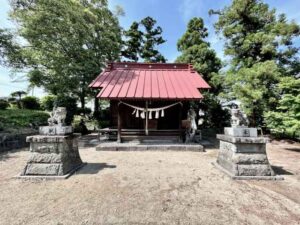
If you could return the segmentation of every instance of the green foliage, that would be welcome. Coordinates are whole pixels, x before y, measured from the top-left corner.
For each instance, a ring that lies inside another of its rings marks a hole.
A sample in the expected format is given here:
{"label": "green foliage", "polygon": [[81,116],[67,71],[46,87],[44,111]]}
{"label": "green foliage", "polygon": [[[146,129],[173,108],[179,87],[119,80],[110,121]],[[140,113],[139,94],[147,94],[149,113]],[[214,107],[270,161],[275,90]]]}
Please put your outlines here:
{"label": "green foliage", "polygon": [[[134,21],[128,31],[124,31],[125,41],[123,42],[124,48],[122,51],[122,56],[125,58],[136,62],[142,59],[146,62],[166,62],[166,59],[162,55],[156,48],[159,45],[163,44],[166,41],[162,37],[162,28],[159,26],[155,27],[156,22],[157,21],[150,17],[146,17],[140,21],[140,23]],[[142,26],[142,28],[139,27]]]}
{"label": "green foliage", "polygon": [[40,103],[41,101],[41,107],[43,110],[52,111],[54,106],[55,100],[56,102],[57,97],[53,95],[49,95],[42,97]]}
{"label": "green foliage", "polygon": [[84,109],[80,108],[77,108],[76,114],[78,115],[85,114],[83,115],[87,115],[91,114],[92,110],[90,108],[86,107]]}
{"label": "green foliage", "polygon": [[1,99],[0,100],[0,110],[4,110],[8,108],[9,106],[9,105],[8,101]]}
{"label": "green foliage", "polygon": [[189,22],[187,26],[187,31],[183,35],[178,41],[177,43],[177,47],[179,51],[184,51],[191,47],[196,46],[194,45],[199,45],[203,43],[208,43],[203,40],[208,37],[208,31],[206,27],[204,25],[203,19],[199,17],[193,17]]}
{"label": "green foliage", "polygon": [[15,100],[11,102],[15,102],[18,108],[21,109],[22,106],[21,103],[22,96],[28,94],[24,91],[16,91],[12,93],[11,94],[11,95],[14,99]]}
{"label": "green foliage", "polygon": [[216,94],[220,91],[221,87],[220,77],[218,73],[221,68],[221,61],[216,55],[215,51],[210,48],[210,44],[204,39],[209,35],[207,29],[204,25],[202,18],[194,18],[189,21],[186,32],[184,33],[182,37],[178,40],[177,45],[178,50],[182,53],[176,60],[176,62],[187,63],[191,63],[196,71],[201,74],[202,74],[204,79],[211,85],[212,89],[211,91],[213,94],[203,91],[205,92],[200,91],[204,94],[204,99],[201,103],[197,103],[198,107],[205,111],[205,115],[203,127],[207,128],[216,127],[221,127],[227,125],[229,120],[228,113],[222,109],[220,102],[217,98]]}
{"label": "green foliage", "polygon": [[127,59],[130,60],[137,62],[139,58],[139,55],[141,51],[143,36],[142,38],[143,32],[139,30],[139,23],[135,22],[133,22],[129,29],[130,30],[124,31],[124,35],[126,39],[123,44],[124,45],[124,49],[122,51],[122,56]]}
{"label": "green foliage", "polygon": [[74,130],[74,132],[78,133],[82,133],[80,134],[85,135],[89,133],[89,131],[86,125],[86,119],[84,117],[80,116],[75,116],[73,122],[72,121],[72,126]]}
{"label": "green foliage", "polygon": [[183,53],[176,59],[176,62],[187,63],[191,63],[196,71],[201,74],[203,74],[204,79],[212,86],[212,91],[216,93],[220,90],[219,76],[218,73],[221,68],[221,61],[216,55],[215,51],[210,48],[210,44],[204,40],[208,35],[207,28],[204,27],[203,18],[193,18],[188,22],[187,30],[179,40],[178,39],[177,45],[177,49]]}
{"label": "green foliage", "polygon": [[265,113],[265,118],[268,129],[269,127],[273,133],[286,134],[291,134],[300,136],[300,80],[290,77],[285,77],[281,79],[279,84],[279,88],[281,95],[278,106],[273,110]]}
{"label": "green foliage", "polygon": [[220,14],[219,19],[215,26],[218,32],[222,32],[226,42],[225,45],[225,54],[232,57],[232,65],[235,67],[249,67],[258,62],[271,60],[275,58],[289,67],[284,70],[288,71],[292,71],[289,63],[294,62],[298,49],[293,46],[292,39],[300,33],[299,26],[294,22],[288,23],[284,14],[282,14],[277,17],[275,9],[269,9],[268,4],[264,3],[260,0],[234,0],[230,6],[223,9]]}
{"label": "green foliage", "polygon": [[297,55],[298,49],[293,44],[293,39],[300,36],[300,27],[294,22],[288,22],[284,14],[277,16],[275,9],[269,9],[268,4],[264,3],[260,0],[233,0],[231,5],[218,12],[220,18],[215,25],[217,32],[221,33],[225,39],[225,55],[230,56],[230,68],[227,72],[225,78],[225,93],[229,99],[237,99],[241,101],[242,107],[250,119],[250,125],[254,126],[263,124],[263,114],[275,109],[278,103],[279,95],[277,87],[280,77],[297,75],[300,71],[300,62]]}
{"label": "green foliage", "polygon": [[70,125],[72,123],[75,113],[76,115],[77,105],[77,99],[73,97],[62,95],[58,95],[56,100],[54,104],[55,107],[66,107],[67,113],[66,119],[65,121],[67,125]]}
{"label": "green foliage", "polygon": [[227,109],[223,109],[219,101],[216,97],[215,94],[207,92],[203,92],[202,95],[203,93],[204,98],[199,105],[199,106],[205,113],[204,118],[204,122],[202,126],[204,128],[222,128],[228,126],[230,126],[230,120],[231,116],[229,111]]}
{"label": "green foliage", "polygon": [[32,110],[24,109],[9,109],[5,110],[0,110],[0,127],[5,131],[9,131],[13,130],[14,132],[17,131],[22,128],[26,128],[35,127],[43,125],[47,125],[47,121],[49,117],[49,114],[45,112],[41,111]]}
{"label": "green foliage", "polygon": [[21,104],[23,109],[27,109],[36,110],[40,109],[40,106],[39,99],[33,96],[27,96],[23,98],[22,97]]}
{"label": "green foliage", "polygon": [[71,94],[82,99],[83,106],[88,95],[94,96],[94,91],[88,88],[88,84],[98,75],[105,62],[118,59],[121,45],[121,29],[117,19],[108,8],[107,0],[82,1],[80,0],[67,0],[63,1],[59,0],[12,0],[11,3],[12,8],[11,17],[18,25],[18,33],[24,41],[25,47],[21,49],[25,62],[24,68],[31,70],[28,74],[28,78],[32,85],[43,86],[49,92],[55,95],[62,94]]}
{"label": "green foliage", "polygon": [[164,43],[166,41],[161,37],[162,32],[162,28],[159,26],[155,27],[156,22],[157,21],[150,17],[147,17],[143,19],[142,18],[141,23],[145,29],[144,33],[143,48],[142,46],[141,56],[144,60],[146,62],[165,62],[166,60],[156,48],[156,46]]}
{"label": "green foliage", "polygon": [[228,71],[226,79],[226,86],[231,87],[232,92],[227,95],[231,94],[233,98],[237,98],[243,103],[242,106],[243,111],[248,115],[250,123],[254,125],[263,123],[262,118],[263,113],[270,110],[275,108],[278,100],[279,94],[276,85],[279,81],[281,75],[280,71],[278,67],[274,61],[268,61],[261,63],[257,63],[249,68],[242,68],[236,72],[232,71]]}
{"label": "green foliage", "polygon": [[22,63],[21,52],[21,47],[15,42],[14,37],[14,36],[9,30],[0,28],[0,65],[8,66],[12,66],[18,68],[19,68]]}

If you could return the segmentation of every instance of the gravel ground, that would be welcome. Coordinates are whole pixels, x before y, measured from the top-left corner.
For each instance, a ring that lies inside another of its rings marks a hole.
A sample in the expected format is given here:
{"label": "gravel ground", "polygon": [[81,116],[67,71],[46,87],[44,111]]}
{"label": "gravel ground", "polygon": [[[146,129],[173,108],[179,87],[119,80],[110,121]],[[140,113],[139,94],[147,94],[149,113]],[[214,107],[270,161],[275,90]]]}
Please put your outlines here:
{"label": "gravel ground", "polygon": [[27,151],[15,151],[0,155],[0,224],[61,224],[215,224],[300,224],[300,145],[275,142],[268,144],[269,159],[278,173],[284,176],[285,180],[281,181],[233,181],[210,163],[216,160],[217,149],[210,149],[206,152],[146,151],[142,152],[98,152],[91,148],[82,148],[80,152],[82,159],[89,164],[67,180],[47,181],[24,181],[11,178],[21,171],[29,155]]}

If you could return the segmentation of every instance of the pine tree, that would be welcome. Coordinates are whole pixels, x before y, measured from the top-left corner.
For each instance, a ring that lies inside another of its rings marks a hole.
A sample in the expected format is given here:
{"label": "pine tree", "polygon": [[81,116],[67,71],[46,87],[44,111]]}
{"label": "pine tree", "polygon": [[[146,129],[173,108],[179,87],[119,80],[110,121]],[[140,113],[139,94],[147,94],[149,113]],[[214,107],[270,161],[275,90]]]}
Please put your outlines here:
{"label": "pine tree", "polygon": [[204,25],[203,18],[194,18],[189,21],[186,32],[183,35],[177,42],[177,47],[181,54],[176,60],[176,62],[185,63],[189,63],[193,64],[194,69],[199,73],[203,75],[203,78],[212,86],[211,90],[207,91],[201,90],[202,94],[204,95],[204,99],[201,103],[197,103],[197,106],[206,112],[205,117],[205,122],[203,126],[210,127],[219,127],[226,126],[229,119],[229,114],[223,110],[219,101],[217,97],[217,93],[221,90],[221,86],[220,77],[218,73],[221,68],[221,61],[216,55],[215,51],[210,48],[210,44],[204,39],[208,37],[208,30]]}
{"label": "pine tree", "polygon": [[176,60],[176,62],[187,63],[192,63],[194,68],[197,72],[202,74],[204,78],[212,87],[212,92],[217,93],[220,89],[220,78],[218,73],[222,66],[221,61],[216,55],[215,51],[210,48],[210,44],[204,39],[209,35],[207,29],[204,25],[202,18],[194,18],[189,21],[186,32],[182,37],[178,40],[177,45],[178,50],[182,53]]}
{"label": "pine tree", "polygon": [[219,16],[219,20],[215,25],[217,32],[222,33],[225,40],[225,55],[230,56],[230,68],[227,73],[224,85],[228,90],[227,96],[241,101],[242,107],[250,119],[251,125],[263,124],[263,114],[268,111],[276,108],[280,94],[276,88],[282,76],[292,76],[299,72],[299,60],[297,56],[298,49],[293,44],[293,38],[299,36],[300,30],[298,25],[294,22],[287,22],[285,15],[281,15],[277,16],[275,9],[269,9],[269,6],[260,0],[233,0],[231,5],[218,12]]}
{"label": "pine tree", "polygon": [[124,48],[121,53],[123,57],[131,61],[137,62],[139,59],[139,55],[141,51],[142,43],[142,37],[143,33],[139,30],[139,23],[135,22],[133,22],[129,29],[130,30],[124,31],[125,40],[123,43]]}
{"label": "pine tree", "polygon": [[143,58],[145,62],[166,62],[166,60],[162,55],[156,48],[157,46],[162,44],[167,41],[162,38],[161,33],[162,35],[162,28],[159,26],[155,27],[156,22],[157,21],[150,17],[145,18],[140,21],[144,28],[143,37],[143,46],[141,52],[141,58]]}
{"label": "pine tree", "polygon": [[281,93],[281,97],[280,98],[279,103],[275,110],[267,112],[265,115],[266,122],[268,127],[275,133],[279,133],[280,134],[285,133],[291,136],[295,137],[296,135],[300,136],[300,79],[296,79],[292,77],[285,77],[281,79],[279,85],[279,89]]}
{"label": "pine tree", "polygon": [[126,60],[133,61],[137,62],[142,60],[145,62],[166,62],[166,60],[162,54],[157,50],[157,46],[162,44],[166,41],[162,37],[162,28],[159,26],[155,27],[157,21],[150,17],[146,17],[139,22],[133,22],[129,29],[126,31],[124,33],[125,40],[123,42],[123,47],[122,56]]}

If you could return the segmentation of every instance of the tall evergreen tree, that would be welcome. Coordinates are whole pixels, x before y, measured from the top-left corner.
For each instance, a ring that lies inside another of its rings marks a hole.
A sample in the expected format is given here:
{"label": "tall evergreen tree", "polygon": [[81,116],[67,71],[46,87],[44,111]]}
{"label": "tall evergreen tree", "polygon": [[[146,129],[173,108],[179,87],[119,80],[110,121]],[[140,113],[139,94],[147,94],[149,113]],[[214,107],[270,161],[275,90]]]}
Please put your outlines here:
{"label": "tall evergreen tree", "polygon": [[263,123],[263,114],[268,111],[276,108],[279,96],[279,93],[276,87],[282,76],[292,76],[299,72],[299,60],[297,56],[298,49],[293,44],[293,38],[299,36],[300,30],[298,25],[294,22],[287,22],[285,15],[281,15],[277,16],[275,9],[269,9],[269,6],[260,0],[233,0],[231,5],[218,12],[220,18],[215,25],[216,30],[221,33],[225,39],[225,54],[231,58],[230,68],[227,73],[225,84],[229,91],[227,94],[231,98],[235,98],[241,101],[242,107],[248,116],[252,126]]}
{"label": "tall evergreen tree", "polygon": [[144,26],[144,30],[146,30],[142,33],[144,34],[142,51],[141,52],[141,56],[144,60],[146,62],[166,62],[166,60],[162,55],[156,48],[157,46],[162,44],[167,41],[162,38],[161,33],[162,35],[162,28],[159,26],[155,27],[156,22],[157,21],[150,17],[147,17],[141,20],[141,24]]}
{"label": "tall evergreen tree", "polygon": [[219,83],[219,77],[218,73],[222,66],[221,61],[216,55],[215,51],[210,48],[210,44],[204,39],[208,37],[208,32],[206,27],[204,25],[202,18],[194,18],[189,21],[186,32],[183,35],[177,42],[177,47],[181,54],[176,60],[177,62],[188,63],[192,63],[195,70],[199,73],[203,74],[204,78],[212,87],[212,92],[218,92],[220,88]]}
{"label": "tall evergreen tree", "polygon": [[188,23],[186,32],[183,35],[177,42],[177,47],[181,54],[176,60],[176,62],[185,63],[189,63],[193,64],[194,69],[199,73],[203,75],[204,78],[212,87],[210,91],[202,91],[204,98],[203,102],[196,105],[206,112],[205,121],[204,126],[209,127],[220,127],[225,126],[229,118],[229,115],[222,108],[216,94],[221,90],[221,86],[220,77],[218,73],[222,66],[221,61],[216,55],[215,51],[210,48],[210,44],[204,39],[208,37],[208,30],[204,25],[203,18],[193,18]]}
{"label": "tall evergreen tree", "polygon": [[143,32],[139,30],[139,23],[135,22],[133,22],[129,29],[130,30],[124,31],[125,40],[123,43],[124,48],[121,53],[123,58],[137,62],[139,59],[139,55],[141,51],[143,36]]}
{"label": "tall evergreen tree", "polygon": [[166,60],[161,53],[157,50],[157,46],[162,44],[166,41],[162,37],[162,28],[159,26],[155,27],[156,22],[157,21],[150,17],[146,17],[139,22],[133,22],[131,26],[128,30],[124,32],[125,39],[123,42],[123,46],[122,55],[126,60],[135,61],[135,62],[143,60],[145,62],[166,62]]}

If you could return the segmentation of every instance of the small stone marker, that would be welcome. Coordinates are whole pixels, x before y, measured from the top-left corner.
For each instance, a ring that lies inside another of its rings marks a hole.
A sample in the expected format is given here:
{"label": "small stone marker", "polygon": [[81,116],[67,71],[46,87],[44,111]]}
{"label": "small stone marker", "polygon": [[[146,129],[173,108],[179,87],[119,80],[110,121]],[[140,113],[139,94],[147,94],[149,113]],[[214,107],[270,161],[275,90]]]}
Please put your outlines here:
{"label": "small stone marker", "polygon": [[[244,126],[241,126],[238,118],[233,116],[235,120],[231,127],[224,127],[224,135],[217,135],[217,137],[220,141],[220,146],[217,161],[215,165],[234,179],[283,179],[282,177],[276,176],[269,163],[266,152],[266,144],[269,139],[262,137],[258,137],[256,128],[251,128]],[[236,114],[237,109],[233,112]]]}
{"label": "small stone marker", "polygon": [[77,139],[80,135],[73,134],[73,130],[71,126],[65,126],[64,121],[66,114],[66,109],[62,107],[54,109],[50,119],[48,120],[49,126],[40,127],[39,131],[39,135],[31,136],[27,137],[26,141],[30,143],[30,151],[31,153],[26,165],[20,177],[28,177],[61,178],[66,178],[79,168],[83,166],[83,164],[78,151],[78,143]]}

